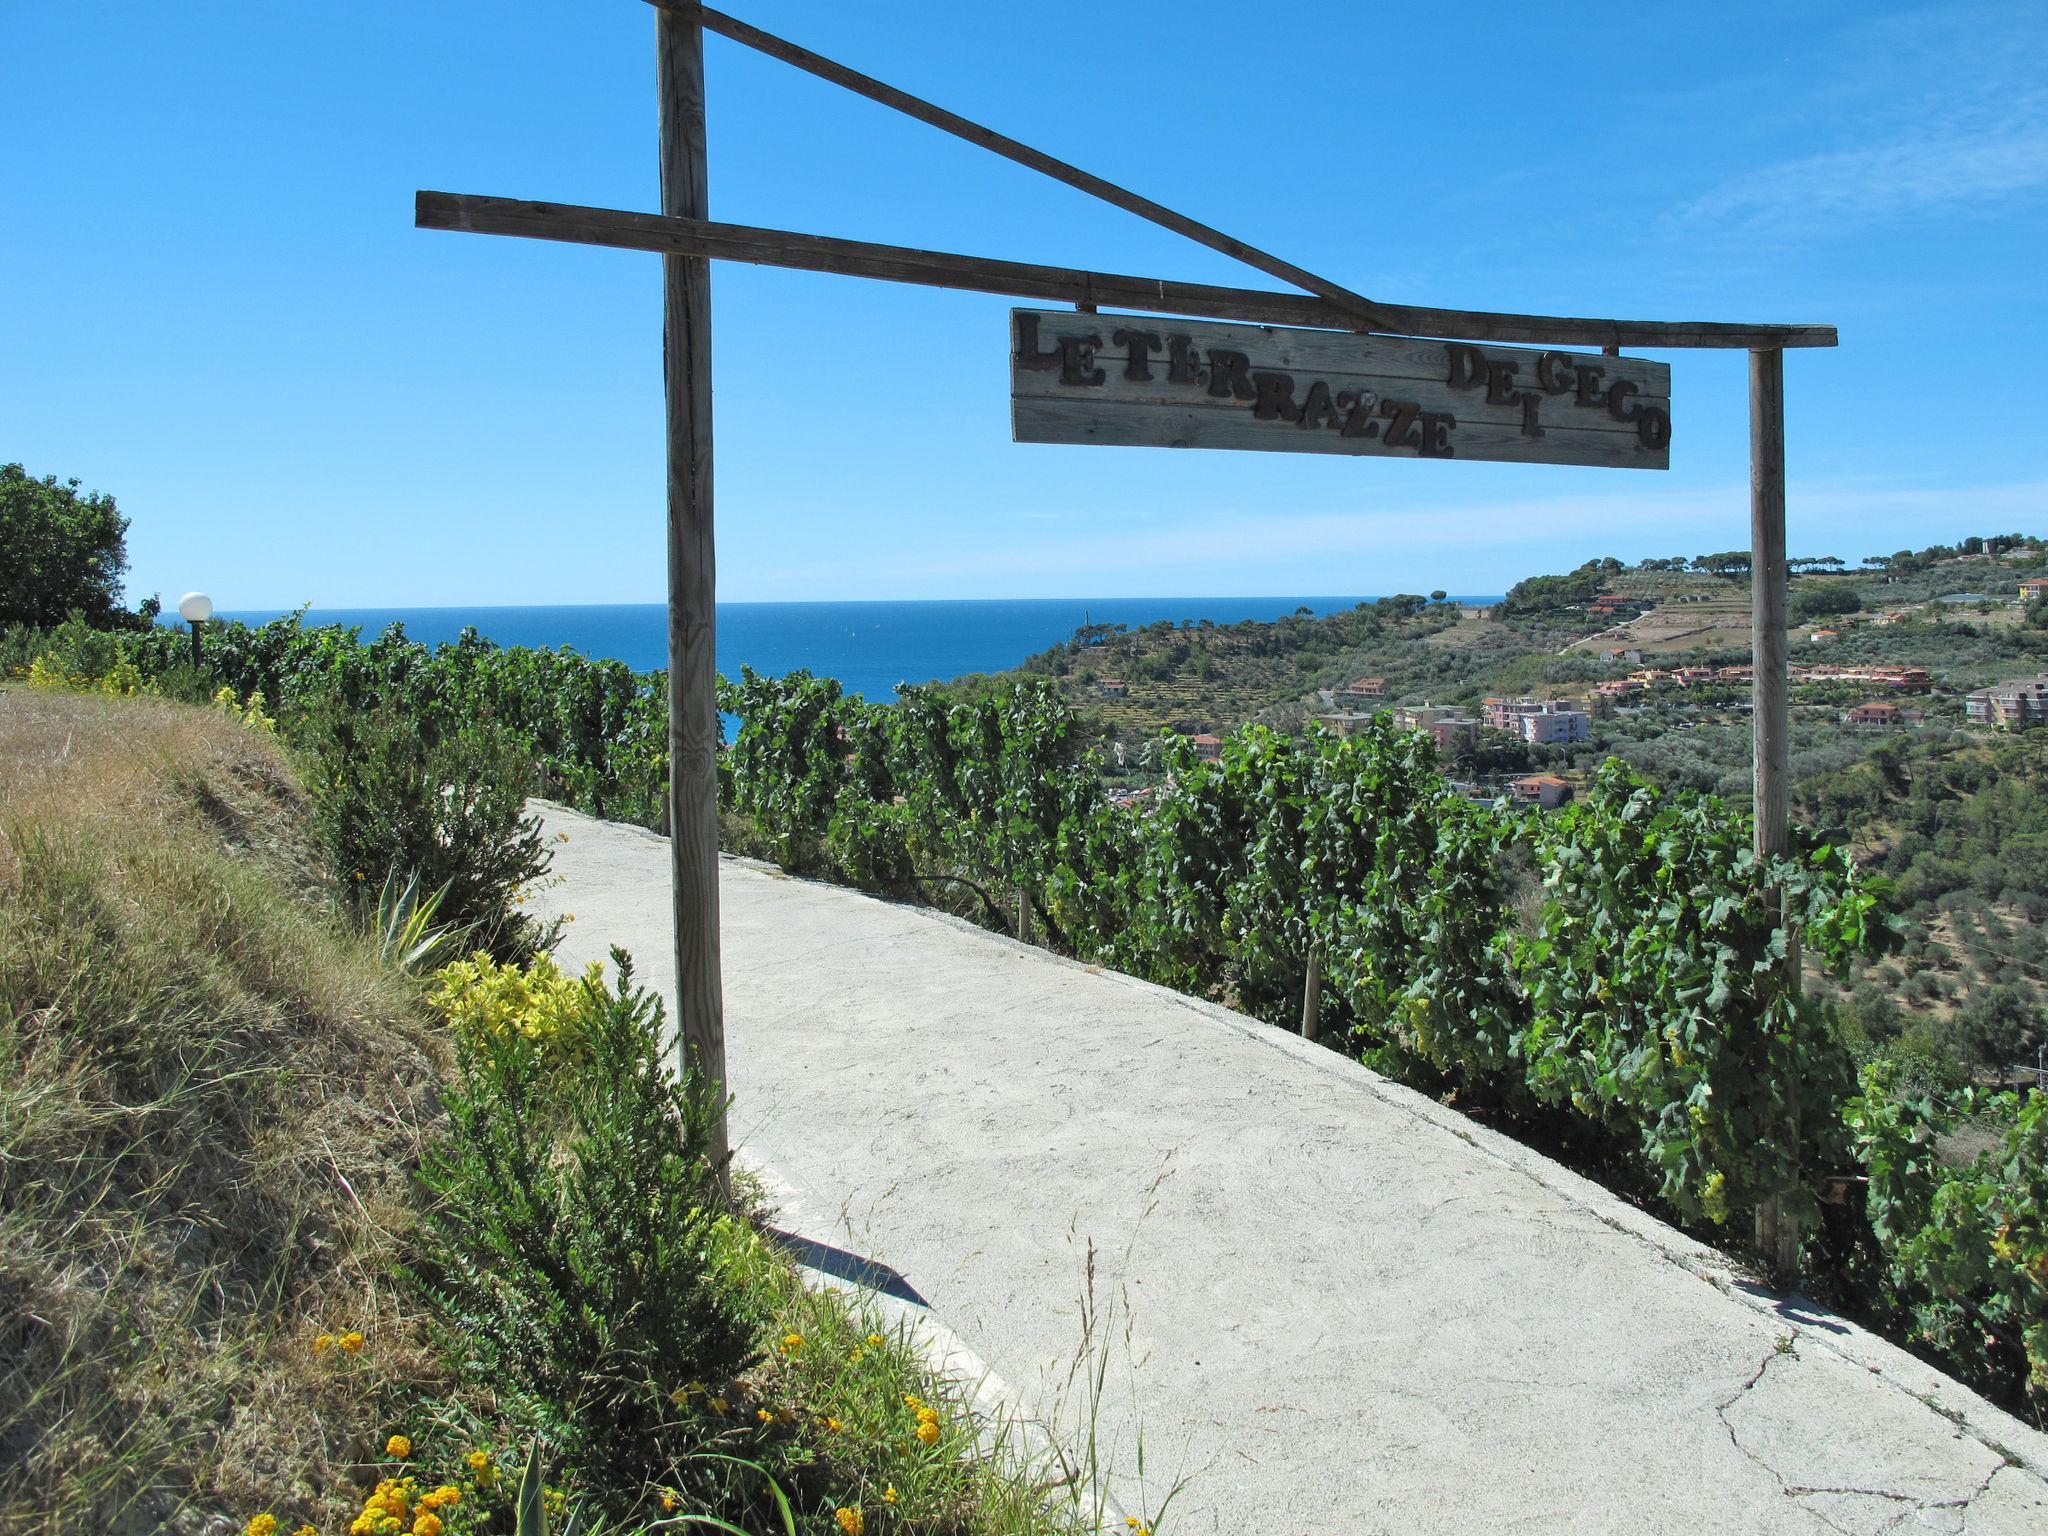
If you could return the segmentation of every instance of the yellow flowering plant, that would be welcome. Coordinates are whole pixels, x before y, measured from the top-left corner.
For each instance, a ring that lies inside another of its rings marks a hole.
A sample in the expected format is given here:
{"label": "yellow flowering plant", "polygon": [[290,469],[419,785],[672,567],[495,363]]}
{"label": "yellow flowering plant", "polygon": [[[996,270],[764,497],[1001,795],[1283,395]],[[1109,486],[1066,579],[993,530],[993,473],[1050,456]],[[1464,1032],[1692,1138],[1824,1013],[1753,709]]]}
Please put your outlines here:
{"label": "yellow flowering plant", "polygon": [[501,963],[480,952],[468,959],[451,963],[436,972],[428,1000],[456,1030],[479,1042],[491,1036],[518,1036],[540,1047],[544,1054],[557,1060],[579,1049],[577,1022],[585,1015],[584,981],[602,984],[602,965],[594,961],[580,977],[567,974],[547,954],[538,954],[524,966]]}

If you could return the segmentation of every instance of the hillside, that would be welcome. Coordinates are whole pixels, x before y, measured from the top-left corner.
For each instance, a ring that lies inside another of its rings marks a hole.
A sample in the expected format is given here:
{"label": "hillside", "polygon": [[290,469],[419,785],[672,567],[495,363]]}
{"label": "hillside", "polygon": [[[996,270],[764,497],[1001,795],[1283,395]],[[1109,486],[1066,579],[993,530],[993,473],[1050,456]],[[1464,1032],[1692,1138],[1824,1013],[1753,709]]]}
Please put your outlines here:
{"label": "hillside", "polygon": [[[1598,705],[1597,685],[1683,664],[1741,668],[1750,646],[1750,595],[1746,557],[1721,555],[1624,567],[1618,560],[1593,561],[1565,575],[1531,577],[1493,608],[1466,608],[1413,596],[1384,599],[1343,613],[1214,627],[1198,617],[1127,632],[1099,625],[1028,659],[1013,673],[957,681],[967,693],[1016,675],[1048,678],[1102,736],[1131,752],[1160,730],[1218,734],[1253,720],[1289,727],[1340,709],[1432,704],[1475,710],[1487,697],[1556,696],[1580,702],[1602,716],[1583,751],[1531,754],[1525,767],[1580,768],[1611,753],[1726,795],[1743,793],[1732,772],[1747,760],[1705,737],[1689,768],[1645,744],[1672,733],[1735,723],[1746,707],[1747,677],[1730,671],[1730,686],[1690,688],[1609,712]],[[2018,601],[2018,582],[2048,573],[2048,552],[2039,539],[2011,536],[1886,556],[1855,570],[1817,561],[1794,562],[1788,637],[1796,668],[1795,715],[1811,773],[1827,766],[1809,754],[1868,737],[1833,729],[1870,687],[1828,673],[1884,666],[1920,666],[1931,674],[1930,715],[1960,720],[1960,696],[1971,689],[2048,666],[2048,621]],[[1332,695],[1358,679],[1383,679],[1383,697],[1351,706]]]}

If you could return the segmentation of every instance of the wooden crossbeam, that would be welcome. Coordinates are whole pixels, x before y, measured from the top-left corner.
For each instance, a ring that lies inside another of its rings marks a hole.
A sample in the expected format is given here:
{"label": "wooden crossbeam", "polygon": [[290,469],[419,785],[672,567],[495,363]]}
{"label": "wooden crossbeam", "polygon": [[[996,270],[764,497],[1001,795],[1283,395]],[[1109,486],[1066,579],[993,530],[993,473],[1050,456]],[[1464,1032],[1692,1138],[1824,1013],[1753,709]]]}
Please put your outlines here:
{"label": "wooden crossbeam", "polygon": [[1321,297],[1353,317],[1352,329],[1388,330],[1380,306],[1349,289],[1041,151],[733,17],[690,0],[648,0],[658,8],[694,19],[708,30],[1045,175]]}
{"label": "wooden crossbeam", "polygon": [[[573,205],[421,190],[416,199],[416,227],[534,238],[717,259],[1066,303],[1268,324],[1358,331],[1358,315],[1323,298],[1031,264],[714,222]],[[1645,321],[1547,316],[1381,304],[1374,307],[1386,333],[1535,345],[1689,349],[1831,347],[1838,344],[1834,326]]]}

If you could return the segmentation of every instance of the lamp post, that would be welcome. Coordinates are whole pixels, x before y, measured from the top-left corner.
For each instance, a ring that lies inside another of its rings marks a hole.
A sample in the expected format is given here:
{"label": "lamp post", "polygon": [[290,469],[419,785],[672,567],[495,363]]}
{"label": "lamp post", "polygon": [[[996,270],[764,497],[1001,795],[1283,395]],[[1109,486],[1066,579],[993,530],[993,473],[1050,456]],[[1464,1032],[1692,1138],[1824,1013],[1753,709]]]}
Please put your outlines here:
{"label": "lamp post", "polygon": [[179,601],[177,608],[180,617],[191,625],[192,664],[196,671],[201,665],[201,654],[200,643],[201,627],[213,614],[213,603],[209,596],[200,592],[188,592]]}

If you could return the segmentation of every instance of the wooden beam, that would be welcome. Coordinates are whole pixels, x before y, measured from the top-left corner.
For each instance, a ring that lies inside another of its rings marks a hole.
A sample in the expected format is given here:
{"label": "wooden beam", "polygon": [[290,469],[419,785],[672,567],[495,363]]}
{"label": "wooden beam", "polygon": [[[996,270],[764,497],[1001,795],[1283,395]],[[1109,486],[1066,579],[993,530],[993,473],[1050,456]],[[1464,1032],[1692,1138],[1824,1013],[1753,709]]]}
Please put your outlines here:
{"label": "wooden beam", "polygon": [[[669,822],[679,1065],[701,1070],[707,1089],[721,1107],[726,1097],[719,916],[717,745],[721,728],[715,693],[715,572],[709,261],[672,253],[664,259],[664,372],[668,442]],[[664,12],[657,16],[660,181],[663,210],[671,216],[701,219],[707,211],[707,157],[701,29],[684,15]],[[723,1181],[728,1144],[725,1114],[718,1110],[710,1151]]]}
{"label": "wooden beam", "polygon": [[699,18],[704,28],[1061,182],[1323,298],[1371,329],[1389,329],[1375,303],[1344,287],[1061,160],[728,15],[690,0],[649,0],[660,10]]}
{"label": "wooden beam", "polygon": [[[467,194],[420,190],[415,201],[417,227],[523,237],[702,257],[1097,307],[1351,331],[1360,329],[1357,317],[1317,297],[1048,266],[627,211]],[[1614,320],[1384,305],[1375,306],[1389,333],[1535,345],[1682,349],[1832,347],[1838,342],[1834,326]]]}

